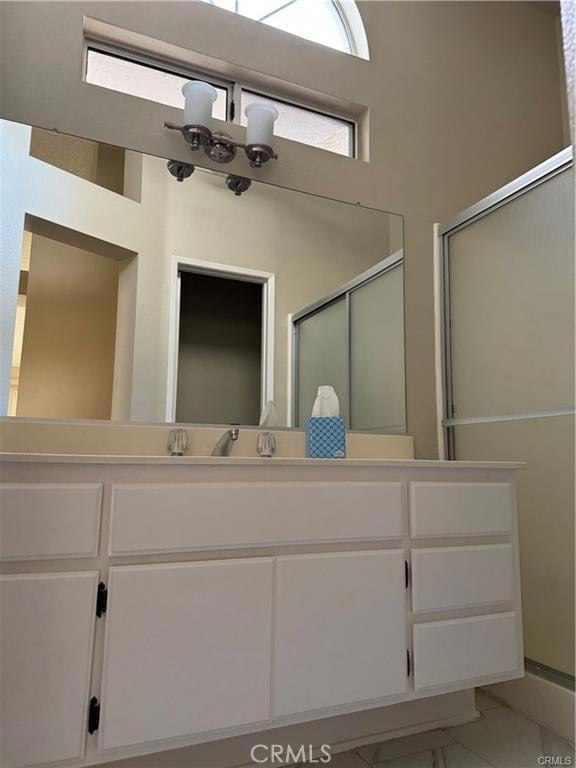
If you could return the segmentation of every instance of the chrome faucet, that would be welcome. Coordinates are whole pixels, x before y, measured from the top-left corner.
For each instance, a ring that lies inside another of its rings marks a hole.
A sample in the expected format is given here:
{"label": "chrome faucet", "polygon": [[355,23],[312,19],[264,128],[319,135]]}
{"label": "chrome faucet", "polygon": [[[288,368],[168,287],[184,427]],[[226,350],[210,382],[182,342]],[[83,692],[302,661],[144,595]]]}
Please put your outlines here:
{"label": "chrome faucet", "polygon": [[229,456],[234,442],[238,440],[239,434],[239,428],[233,427],[225,432],[220,438],[215,445],[212,452],[212,456]]}

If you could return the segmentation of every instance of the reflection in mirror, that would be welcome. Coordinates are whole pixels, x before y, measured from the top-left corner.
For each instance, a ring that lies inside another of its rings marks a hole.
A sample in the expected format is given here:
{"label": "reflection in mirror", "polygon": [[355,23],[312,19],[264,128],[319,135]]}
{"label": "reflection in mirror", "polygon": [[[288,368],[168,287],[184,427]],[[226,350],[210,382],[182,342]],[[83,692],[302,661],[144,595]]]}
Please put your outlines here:
{"label": "reflection in mirror", "polygon": [[342,415],[351,430],[385,433],[405,432],[404,351],[403,336],[397,332],[403,325],[403,256],[398,252],[363,273],[334,293],[293,317],[295,356],[294,366],[295,422],[303,428],[310,413],[317,388],[325,381],[331,381],[339,395]]}
{"label": "reflection in mirror", "polygon": [[0,149],[3,181],[10,194],[2,196],[3,264],[8,265],[0,296],[3,332],[10,331],[2,359],[3,412],[12,417],[257,425],[267,404],[267,426],[302,427],[309,416],[318,386],[333,385],[349,430],[403,433],[405,429],[403,320],[402,217],[198,168],[167,167],[167,160],[2,121]]}

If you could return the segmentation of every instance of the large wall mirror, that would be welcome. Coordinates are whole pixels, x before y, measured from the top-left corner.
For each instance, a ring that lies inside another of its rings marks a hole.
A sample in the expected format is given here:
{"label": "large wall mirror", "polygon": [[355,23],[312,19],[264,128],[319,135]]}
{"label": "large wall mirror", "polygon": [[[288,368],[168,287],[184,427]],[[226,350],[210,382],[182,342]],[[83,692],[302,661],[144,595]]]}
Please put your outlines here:
{"label": "large wall mirror", "polygon": [[3,186],[1,216],[4,275],[0,298],[3,329],[9,331],[2,358],[3,413],[9,417],[257,425],[268,402],[274,401],[274,427],[302,427],[310,414],[318,386],[329,384],[335,387],[349,430],[383,432],[405,432],[402,217],[198,168],[181,182],[170,171],[166,160],[2,120],[0,146]]}

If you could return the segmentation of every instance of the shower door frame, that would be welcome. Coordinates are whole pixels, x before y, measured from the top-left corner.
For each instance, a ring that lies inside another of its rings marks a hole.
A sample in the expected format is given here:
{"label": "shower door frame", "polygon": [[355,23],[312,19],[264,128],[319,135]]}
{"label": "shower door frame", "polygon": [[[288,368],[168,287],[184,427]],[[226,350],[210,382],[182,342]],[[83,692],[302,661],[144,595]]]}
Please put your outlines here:
{"label": "shower door frame", "polygon": [[450,259],[448,238],[452,235],[568,169],[574,164],[573,147],[568,147],[461,212],[446,222],[435,226],[435,313],[436,335],[436,369],[438,445],[440,459],[455,460],[453,429],[456,425],[511,420],[537,416],[571,415],[575,412],[575,408],[561,409],[534,414],[516,414],[509,416],[465,418],[454,418],[453,399],[450,298]]}

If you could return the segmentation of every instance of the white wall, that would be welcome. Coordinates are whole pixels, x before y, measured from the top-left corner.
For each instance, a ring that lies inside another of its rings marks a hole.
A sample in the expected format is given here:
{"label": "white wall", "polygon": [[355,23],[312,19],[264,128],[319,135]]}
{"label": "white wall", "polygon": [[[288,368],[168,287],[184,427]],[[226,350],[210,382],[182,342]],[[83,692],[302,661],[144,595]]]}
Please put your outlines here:
{"label": "white wall", "polygon": [[[260,171],[250,171],[241,157],[229,169],[282,185],[405,214],[408,431],[416,436],[417,456],[436,456],[432,256],[432,227],[563,147],[555,17],[526,2],[363,2],[358,4],[366,25],[371,61],[360,60],[201,3],[138,2],[92,3],[88,2],[34,3],[2,2],[4,38],[0,41],[3,76],[1,115],[26,123],[36,124],[166,157],[188,160],[190,155],[179,136],[162,129],[164,119],[178,120],[178,111],[82,83],[82,30],[87,16],[159,41],[157,51],[208,65],[208,57],[219,60],[223,71],[242,71],[256,83],[261,72],[287,90],[289,83],[346,106],[367,107],[370,127],[369,162],[355,161],[278,139],[280,159]],[[234,135],[242,136],[240,128],[227,126]],[[143,370],[142,375],[155,376],[154,370]]]}

